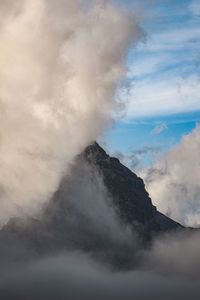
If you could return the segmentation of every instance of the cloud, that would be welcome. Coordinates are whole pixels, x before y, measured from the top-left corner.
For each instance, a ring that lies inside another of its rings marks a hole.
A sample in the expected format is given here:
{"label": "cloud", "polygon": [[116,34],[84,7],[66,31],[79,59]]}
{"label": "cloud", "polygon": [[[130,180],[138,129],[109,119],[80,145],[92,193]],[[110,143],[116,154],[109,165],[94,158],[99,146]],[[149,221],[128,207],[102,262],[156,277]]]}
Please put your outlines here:
{"label": "cloud", "polygon": [[199,226],[200,214],[200,199],[199,195],[200,191],[200,171],[199,167],[200,163],[199,157],[200,141],[200,129],[199,125],[193,132],[183,137],[181,143],[176,146],[171,150],[160,160],[156,164],[152,169],[144,172],[146,182],[148,191],[149,191],[154,203],[158,208],[159,210],[185,225],[190,226]]}
{"label": "cloud", "polygon": [[125,165],[129,168],[133,170],[142,169],[142,163],[143,163],[145,158],[149,156],[149,157],[154,156],[160,152],[160,148],[155,146],[144,146],[144,147],[130,151],[126,154],[123,153],[118,151],[113,153],[112,155],[115,157],[116,157]]}
{"label": "cloud", "polygon": [[149,268],[157,272],[166,276],[172,276],[172,279],[176,277],[181,279],[192,280],[200,281],[200,265],[199,260],[200,240],[200,236],[199,232],[191,231],[187,231],[183,232],[179,232],[168,234],[162,237],[155,240],[151,249],[151,250],[146,252],[146,256],[145,267],[149,266]]}
{"label": "cloud", "polygon": [[102,299],[106,300],[116,299],[120,299],[130,300],[134,298],[141,300],[165,299],[180,300],[198,299],[200,291],[199,286],[199,249],[200,243],[198,234],[185,233],[187,234],[176,234],[171,237],[164,237],[160,240],[157,240],[149,251],[144,253],[144,263],[141,267],[125,271],[114,271],[92,259],[89,255],[79,251],[75,252],[66,252],[53,256],[37,259],[33,259],[23,264],[15,264],[8,269],[1,269],[0,274],[0,296],[4,299],[14,300],[18,299],[22,300],[27,298],[31,300],[45,299],[49,300],[62,299],[76,300],[83,299]]}
{"label": "cloud", "polygon": [[60,1],[34,0],[22,0],[18,1],[10,0],[0,2],[1,25],[0,34],[0,109],[1,125],[0,134],[1,138],[0,157],[1,172],[0,177],[0,223],[4,223],[11,217],[22,215],[33,215],[39,211],[43,205],[55,191],[63,174],[68,171],[75,156],[83,150],[87,145],[98,137],[110,120],[111,112],[115,108],[114,97],[115,89],[125,74],[125,58],[129,49],[142,36],[137,24],[137,17],[132,13],[115,5],[110,1],[94,1],[64,0]]}
{"label": "cloud", "polygon": [[154,135],[158,135],[162,133],[164,131],[168,129],[168,127],[166,123],[165,122],[158,125],[153,129],[151,133]]}
{"label": "cloud", "polygon": [[193,0],[190,5],[189,8],[193,15],[195,16],[199,16],[200,14],[200,4],[198,0]]}
{"label": "cloud", "polygon": [[[124,99],[128,99],[127,114],[126,118],[131,119],[148,116],[187,112],[200,109],[199,102],[199,59],[200,35],[199,24],[198,20],[190,16],[187,5],[183,3],[179,4],[175,2],[168,7],[164,4],[158,3],[152,7],[157,16],[150,20],[145,20],[144,26],[148,33],[145,42],[139,44],[131,56],[128,77],[129,82],[133,82],[129,85],[128,95],[124,95]],[[180,18],[179,13],[184,12],[184,16]],[[157,26],[159,20],[162,26]],[[192,5],[197,6],[196,1]]]}
{"label": "cloud", "polygon": [[[199,299],[199,239],[197,235],[167,237],[154,243],[148,253],[142,251],[137,257],[138,241],[130,229],[123,226],[117,217],[101,179],[84,164],[72,174],[71,166],[76,155],[89,143],[98,136],[109,120],[115,87],[124,75],[124,64],[125,56],[132,42],[137,42],[141,35],[137,25],[137,17],[112,5],[110,1],[60,1],[30,0],[18,1],[0,1],[0,49],[0,110],[1,124],[0,135],[1,139],[0,156],[1,173],[0,178],[0,190],[1,194],[0,209],[1,223],[6,222],[9,218],[26,214],[33,215],[56,190],[67,169],[66,188],[60,198],[62,205],[50,214],[45,215],[43,226],[39,228],[40,220],[34,220],[28,226],[22,222],[21,234],[17,234],[17,227],[11,222],[0,231],[0,259],[1,263],[0,276],[0,298],[14,300],[93,299],[138,300],[169,299]],[[199,128],[184,140],[182,145],[184,150],[176,149],[167,159],[172,174],[185,178],[185,184],[199,184],[198,169],[195,163],[199,160]],[[126,259],[126,269],[121,269],[119,258]],[[185,173],[181,169],[181,156],[186,164]],[[142,155],[149,149],[139,150],[138,155]],[[88,177],[83,176],[82,168],[87,170]],[[49,230],[50,220],[56,226]],[[191,154],[194,160],[190,166],[189,158]],[[62,226],[61,218],[64,218],[66,226]],[[167,174],[164,168],[163,177]],[[185,249],[186,257],[181,250]],[[137,267],[133,264],[137,259]],[[38,249],[40,245],[41,249],[40,255]]]}
{"label": "cloud", "polygon": [[129,93],[129,102],[127,108],[126,118],[131,119],[148,116],[164,115],[169,114],[188,112],[200,109],[199,93],[200,93],[199,77],[196,75],[189,75],[184,78],[178,75],[173,75],[169,78],[161,75],[159,79],[146,79],[136,82],[130,90]]}
{"label": "cloud", "polygon": [[133,63],[129,68],[128,76],[130,79],[133,78],[139,78],[150,75],[155,72],[156,72],[161,69],[163,65],[169,57],[165,54],[163,55],[161,54],[160,56],[156,55],[151,55],[142,57],[142,58],[135,61]]}
{"label": "cloud", "polygon": [[192,46],[194,48],[198,49],[200,41],[199,42],[200,36],[200,32],[198,24],[193,24],[195,25],[183,26],[179,28],[168,29],[154,33],[148,37],[146,44],[142,44],[139,46],[139,50],[154,52],[157,51],[157,52],[162,51],[177,51],[183,49],[187,49]]}
{"label": "cloud", "polygon": [[[73,300],[92,299],[101,300],[130,300],[134,299],[143,300],[164,299],[181,300],[198,299],[200,292],[199,284],[200,276],[200,235],[198,231],[182,231],[156,237],[151,242],[145,249],[141,249],[138,238],[135,232],[124,226],[118,217],[98,171],[93,169],[79,157],[80,161],[71,171],[71,177],[67,176],[63,181],[60,188],[51,201],[46,215],[36,222],[22,224],[21,230],[12,222],[0,231],[0,298],[12,300],[44,300],[68,299]],[[140,153],[146,151],[141,149]]]}
{"label": "cloud", "polygon": [[[108,264],[126,265],[127,260],[129,265],[133,264],[132,259],[134,260],[134,254],[142,245],[137,233],[133,232],[132,227],[124,224],[121,219],[121,215],[118,211],[114,204],[111,196],[104,185],[103,179],[98,169],[89,165],[82,159],[78,159],[78,163],[71,169],[70,176],[64,178],[59,189],[51,201],[46,214],[47,222],[51,224],[51,234],[53,241],[58,236],[64,249],[72,249],[90,251],[95,258]],[[41,223],[44,220],[42,216]],[[59,225],[59,231],[56,229]]]}

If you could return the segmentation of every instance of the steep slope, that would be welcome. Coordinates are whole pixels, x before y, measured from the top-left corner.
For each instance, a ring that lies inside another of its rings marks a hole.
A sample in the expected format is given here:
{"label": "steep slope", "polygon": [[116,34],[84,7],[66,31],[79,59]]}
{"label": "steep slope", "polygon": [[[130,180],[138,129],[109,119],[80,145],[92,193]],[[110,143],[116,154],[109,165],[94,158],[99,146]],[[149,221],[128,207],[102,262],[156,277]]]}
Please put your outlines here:
{"label": "steep slope", "polygon": [[152,202],[145,188],[143,180],[123,165],[120,162],[117,158],[111,157],[96,143],[88,147],[82,155],[88,162],[96,168],[98,168],[104,179],[104,182],[116,206],[121,217],[126,223],[131,224],[138,223],[145,226],[146,230],[159,231],[171,230],[183,227],[182,226],[168,217],[157,211],[156,207],[152,205]]}

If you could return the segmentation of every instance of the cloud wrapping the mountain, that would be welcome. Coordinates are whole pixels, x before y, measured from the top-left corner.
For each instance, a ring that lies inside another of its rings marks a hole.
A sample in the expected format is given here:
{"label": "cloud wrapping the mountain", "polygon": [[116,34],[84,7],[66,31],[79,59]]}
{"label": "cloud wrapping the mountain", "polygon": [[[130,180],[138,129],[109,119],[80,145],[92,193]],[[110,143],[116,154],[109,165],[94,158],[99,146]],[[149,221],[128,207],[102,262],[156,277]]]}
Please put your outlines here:
{"label": "cloud wrapping the mountain", "polygon": [[6,223],[11,217],[22,215],[30,216],[38,212],[52,194],[56,190],[61,177],[67,172],[75,156],[79,153],[91,142],[96,139],[109,122],[111,113],[115,106],[114,97],[115,90],[125,73],[124,63],[128,49],[142,36],[137,24],[137,19],[134,14],[116,6],[111,1],[53,0],[21,0],[17,1],[9,0],[0,2],[0,116],[1,120],[0,137],[0,163],[1,167],[0,180],[0,224]]}
{"label": "cloud wrapping the mountain", "polygon": [[140,300],[162,299],[183,300],[198,299],[200,292],[199,286],[200,274],[200,232],[186,231],[171,233],[157,237],[145,251],[139,245],[140,240],[133,230],[121,223],[117,215],[99,172],[81,160],[79,164],[74,167],[69,177],[63,179],[63,184],[49,204],[49,208],[40,222],[33,220],[21,224],[11,223],[0,230],[0,299],[21,300],[25,299],[36,300],[54,300],[58,299],[80,300],[84,299],[107,300],[135,299]]}
{"label": "cloud wrapping the mountain", "polygon": [[[60,180],[66,172],[70,175],[63,199],[66,207],[62,204],[51,218],[57,230],[48,231],[49,218],[40,229],[36,220],[32,220],[32,228],[22,226],[22,232],[11,223],[0,231],[0,263],[0,298],[12,300],[90,299],[94,300],[149,299],[198,299],[200,273],[199,234],[176,235],[157,240],[147,252],[138,252],[143,263],[137,268],[131,268],[137,248],[138,241],[130,229],[122,225],[116,215],[102,181],[98,178],[98,174],[87,172],[89,178],[83,177],[82,168],[74,176],[70,172],[70,166],[77,154],[100,134],[110,119],[110,114],[114,105],[114,92],[125,71],[124,67],[125,57],[130,46],[140,38],[141,33],[137,25],[137,19],[133,14],[113,5],[111,1],[47,0],[9,0],[0,2],[0,116],[1,120],[0,137],[0,224],[6,223],[11,217],[36,214],[57,189]],[[183,181],[196,209],[197,200],[191,192],[194,187],[198,189],[199,175],[198,170],[199,128],[184,139],[181,145],[171,152],[167,158],[167,169],[164,173],[170,193],[175,194],[178,201],[172,203],[175,207],[174,213],[180,213],[183,191],[173,188],[174,179],[178,188]],[[122,270],[117,269],[116,260],[121,254],[129,261],[129,268]],[[159,188],[165,191],[166,182],[156,178]],[[46,240],[50,245],[48,254],[42,251],[47,247]],[[66,219],[66,229],[60,222],[62,217]],[[184,204],[188,215],[189,204]],[[191,212],[188,218],[195,215]]]}

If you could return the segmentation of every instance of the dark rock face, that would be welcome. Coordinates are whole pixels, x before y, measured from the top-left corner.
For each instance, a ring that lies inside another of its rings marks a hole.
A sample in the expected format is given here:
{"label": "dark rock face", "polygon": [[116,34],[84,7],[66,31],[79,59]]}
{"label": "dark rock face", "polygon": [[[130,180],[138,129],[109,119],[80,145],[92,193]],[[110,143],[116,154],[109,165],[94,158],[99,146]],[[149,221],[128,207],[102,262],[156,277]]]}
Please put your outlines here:
{"label": "dark rock face", "polygon": [[105,184],[116,206],[121,218],[128,224],[132,224],[136,222],[142,225],[148,231],[153,231],[157,232],[160,231],[175,230],[182,227],[181,225],[157,211],[156,207],[152,205],[152,202],[145,188],[143,180],[123,165],[120,162],[117,158],[111,157],[96,143],[95,143],[86,149],[83,155],[88,162],[98,169],[103,176]]}

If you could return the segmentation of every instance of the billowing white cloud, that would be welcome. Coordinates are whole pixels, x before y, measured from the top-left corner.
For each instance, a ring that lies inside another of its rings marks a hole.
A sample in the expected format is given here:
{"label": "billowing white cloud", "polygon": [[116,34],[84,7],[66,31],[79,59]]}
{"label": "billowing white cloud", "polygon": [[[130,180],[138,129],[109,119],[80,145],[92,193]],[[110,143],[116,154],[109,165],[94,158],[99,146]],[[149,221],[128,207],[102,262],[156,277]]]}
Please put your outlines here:
{"label": "billowing white cloud", "polygon": [[147,187],[155,205],[157,206],[159,210],[185,225],[190,226],[200,226],[200,158],[199,154],[200,144],[200,127],[197,127],[193,132],[187,135],[182,139],[181,143],[167,153],[161,160],[157,162],[154,168],[144,172],[144,175]]}
{"label": "billowing white cloud", "polygon": [[18,0],[0,1],[1,26],[0,31],[0,114],[1,123],[0,134],[0,164],[1,168],[0,179],[0,223],[5,222],[11,217],[23,214],[31,215],[37,211],[56,189],[61,177],[68,169],[74,157],[86,146],[97,137],[110,119],[110,113],[114,106],[113,98],[115,88],[124,75],[125,71],[124,64],[125,58],[130,46],[137,41],[141,33],[137,25],[137,19],[133,14],[116,6],[111,1],[49,0]]}

